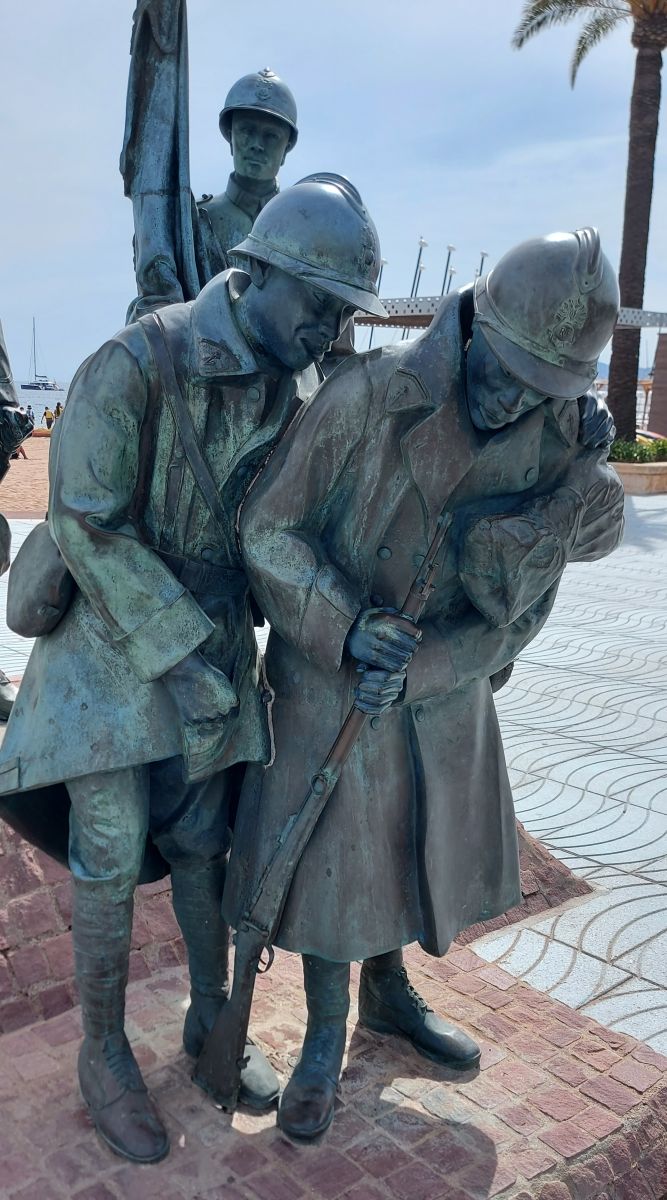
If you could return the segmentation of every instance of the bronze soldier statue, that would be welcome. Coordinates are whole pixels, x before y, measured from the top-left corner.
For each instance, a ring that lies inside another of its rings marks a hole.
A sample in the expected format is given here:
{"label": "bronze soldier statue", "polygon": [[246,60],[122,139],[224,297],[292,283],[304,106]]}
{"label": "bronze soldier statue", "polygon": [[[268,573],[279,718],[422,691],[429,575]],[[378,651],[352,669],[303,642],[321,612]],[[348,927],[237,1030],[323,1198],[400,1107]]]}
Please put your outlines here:
{"label": "bronze soldier statue", "polygon": [[219,128],[233,155],[234,169],[223,194],[205,196],[195,204],[190,187],[187,19],[185,0],[137,0],[134,18],[124,140],[120,166],[127,196],[132,198],[135,230],[134,249],[138,296],[129,308],[129,320],[170,303],[193,299],[215,274],[233,265],[228,253],[247,236],[257,215],[278,191],[277,172],[298,138],[296,101],[286,84],[269,68],[242,77],[231,87],[219,116]]}
{"label": "bronze soldier statue", "polygon": [[197,203],[205,246],[211,271],[215,273],[229,266],[228,252],[249,234],[255,219],[269,200],[278,192],[277,176],[287,154],[295,146],[298,136],[296,103],[288,87],[270,68],[244,76],[231,87],[219,117],[220,132],[230,146],[234,167],[224,193],[217,195],[204,195]]}
{"label": "bronze soldier statue", "polygon": [[[243,763],[268,761],[271,738],[248,589],[236,536],[237,509],[249,483],[300,408],[301,374],[326,352],[353,310],[384,313],[375,291],[381,257],[375,228],[355,188],[341,177],[311,176],[270,201],[241,247],[249,270],[221,272],[191,303],[174,304],[125,328],[85,362],[74,379],[51,456],[49,528],[77,588],[56,627],[36,641],[0,755],[1,812],[21,831],[47,848],[58,832],[54,804],[64,781],[71,804],[69,859],[74,885],[73,938],[85,1037],[78,1062],[81,1088],[99,1133],[116,1152],[137,1162],[158,1162],[170,1149],[167,1134],[146,1088],[124,1032],[124,999],[128,968],[133,901],[148,838],[171,869],[174,907],[187,948],[192,990],[182,1038],[188,1054],[196,1055],[226,996],[229,930],[220,913],[233,806]],[[257,1048],[248,1044],[242,1099],[260,1109],[277,1099],[277,1077]],[[49,831],[35,828],[50,811]],[[58,737],[51,735],[57,709]]]}
{"label": "bronze soldier statue", "polygon": [[[459,930],[502,913],[520,901],[519,865],[512,799],[490,683],[544,626],[566,561],[599,557],[615,549],[622,531],[622,486],[605,461],[611,433],[594,402],[578,400],[595,378],[598,357],[618,317],[618,286],[595,229],[532,240],[516,248],[472,288],[445,298],[428,332],[408,347],[386,347],[356,356],[325,382],[295,422],[246,499],[239,524],[244,557],[253,592],[272,626],[266,658],[276,751],[273,765],[248,769],[237,819],[223,911],[232,925],[250,929],[274,847],[290,837],[305,793],[325,786],[331,747],[351,705],[370,715],[271,918],[255,924],[266,930],[279,919],[274,944],[302,954],[309,1021],[301,1057],[280,1102],[279,1125],[294,1138],[314,1138],[330,1125],[345,1044],[350,960],[363,959],[359,1000],[360,1022],[372,1030],[406,1036],[423,1055],[461,1071],[476,1067],[480,1051],[470,1036],[439,1018],[414,991],[403,967],[402,946],[417,940],[428,953],[443,956]],[[440,522],[450,523],[436,584],[419,631],[396,614]]]}
{"label": "bronze soldier statue", "polygon": [[[256,217],[278,189],[277,177],[281,164],[298,139],[296,102],[289,88],[270,67],[242,77],[231,87],[219,116],[220,133],[229,144],[235,166],[224,193],[203,196],[196,204],[190,186],[187,21],[185,0],[137,0],[134,17],[124,139],[120,165],[126,194],[132,200],[135,233],[134,247],[137,296],[128,309],[128,321],[171,303],[193,299],[216,273],[236,264],[229,254],[248,234]],[[354,351],[353,324],[351,319],[313,377],[314,383]]]}

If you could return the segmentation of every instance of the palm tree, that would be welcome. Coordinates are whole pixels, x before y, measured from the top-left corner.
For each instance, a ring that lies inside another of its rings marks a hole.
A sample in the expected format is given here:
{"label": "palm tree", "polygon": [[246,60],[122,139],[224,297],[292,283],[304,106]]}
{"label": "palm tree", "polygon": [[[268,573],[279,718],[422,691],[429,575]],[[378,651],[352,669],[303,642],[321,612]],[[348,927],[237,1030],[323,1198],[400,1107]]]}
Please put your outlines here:
{"label": "palm tree", "polygon": [[[581,18],[583,22],[572,60],[570,76],[573,87],[581,63],[591,49],[622,22],[632,22],[632,43],[637,52],[630,112],[628,157],[623,234],[619,278],[622,306],[643,308],[645,277],[661,92],[662,51],[667,47],[667,0],[526,0],[521,20],[513,36],[513,45],[520,49],[527,40],[546,28]],[[641,332],[639,328],[618,329],[613,338],[609,385],[609,403],[615,417],[619,438],[635,439],[636,426],[636,398]]]}

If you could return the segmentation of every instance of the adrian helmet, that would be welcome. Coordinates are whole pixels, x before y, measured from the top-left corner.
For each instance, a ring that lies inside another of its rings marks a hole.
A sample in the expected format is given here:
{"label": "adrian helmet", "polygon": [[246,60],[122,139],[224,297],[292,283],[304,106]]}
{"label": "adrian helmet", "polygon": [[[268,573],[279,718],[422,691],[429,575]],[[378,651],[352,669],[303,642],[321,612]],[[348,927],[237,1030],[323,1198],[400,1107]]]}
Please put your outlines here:
{"label": "adrian helmet", "polygon": [[308,176],[271,199],[258,215],[249,235],[228,253],[234,256],[247,256],[277,267],[338,297],[354,308],[380,316],[388,315],[378,297],[377,284],[381,263],[380,246],[376,228],[357,190],[345,177],[330,173],[319,173]]}
{"label": "adrian helmet", "polygon": [[296,104],[293,94],[284,82],[269,68],[265,68],[258,72],[246,75],[233,84],[226,98],[224,106],[219,117],[219,127],[224,138],[231,143],[231,127],[233,113],[240,110],[249,110],[268,114],[286,123],[290,128],[289,151],[295,145],[298,137]]}
{"label": "adrian helmet", "polygon": [[614,332],[620,300],[616,274],[601,248],[598,229],[584,228],[571,233],[557,233],[523,242],[505,254],[487,275],[478,279],[475,286],[475,324],[502,365],[523,384],[556,399],[573,398],[586,392],[596,377],[598,357]]}

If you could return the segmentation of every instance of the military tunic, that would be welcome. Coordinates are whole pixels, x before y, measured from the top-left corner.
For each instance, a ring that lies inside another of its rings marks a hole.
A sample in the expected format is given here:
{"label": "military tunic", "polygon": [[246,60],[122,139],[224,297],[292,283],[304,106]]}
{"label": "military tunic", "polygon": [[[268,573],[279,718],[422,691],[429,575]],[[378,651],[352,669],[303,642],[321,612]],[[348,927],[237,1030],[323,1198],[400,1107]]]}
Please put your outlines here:
{"label": "military tunic", "polygon": [[197,203],[201,234],[208,260],[207,268],[211,277],[229,266],[228,252],[247,237],[258,214],[279,190],[275,180],[264,195],[259,196],[242,187],[234,172],[229,178],[225,192],[215,196],[206,194]]}
{"label": "military tunic", "polygon": [[273,382],[262,372],[234,320],[232,296],[250,282],[242,272],[229,271],[213,280],[192,303],[170,306],[161,313],[177,374],[229,520],[224,532],[215,524],[182,451],[169,408],[155,387],[155,367],[140,321],[118,333],[82,366],[73,383],[51,457],[50,527],[79,588],[72,605],[51,634],[36,640],[0,754],[0,793],[15,793],[96,772],[158,761],[182,753],[181,730],[161,676],[198,646],[206,659],[230,677],[241,703],[228,717],[228,741],[221,767],[244,761],[266,761],[270,738],[259,686],[260,670],[247,586],[238,549],[235,525],[238,506],[248,485],[300,406],[301,378],[285,373]]}

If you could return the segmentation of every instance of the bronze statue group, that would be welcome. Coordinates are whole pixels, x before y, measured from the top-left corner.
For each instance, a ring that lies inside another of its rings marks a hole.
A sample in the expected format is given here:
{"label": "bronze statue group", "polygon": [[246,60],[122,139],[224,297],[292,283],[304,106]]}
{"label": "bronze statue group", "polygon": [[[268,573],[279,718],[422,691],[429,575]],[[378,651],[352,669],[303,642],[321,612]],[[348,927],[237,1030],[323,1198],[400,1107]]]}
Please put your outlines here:
{"label": "bronze statue group", "polygon": [[[182,1038],[188,1055],[199,1057],[228,1001],[229,930],[249,928],[262,903],[269,916],[253,929],[258,947],[276,945],[301,956],[309,1021],[300,1059],[281,1096],[276,1073],[251,1038],[227,1060],[240,1076],[239,1101],[261,1111],[277,1103],[280,1128],[295,1139],[314,1139],[330,1126],[345,1048],[351,960],[362,960],[358,1020],[373,1031],[407,1038],[419,1053],[458,1071],[476,1070],[480,1050],[468,1034],[431,1010],[411,986],[401,948],[417,941],[428,954],[443,955],[460,930],[506,911],[521,899],[514,813],[493,696],[515,658],[545,624],[567,561],[597,558],[615,549],[622,531],[622,488],[606,460],[614,425],[590,387],[618,312],[618,283],[593,228],[535,238],[509,251],[486,276],[444,299],[428,331],[415,341],[354,354],[348,340],[354,312],[384,313],[376,288],[381,259],[377,231],[357,189],[342,176],[322,171],[279,193],[276,174],[298,135],[295,98],[274,72],[265,69],[234,84],[219,119],[235,165],[225,193],[195,203],[174,184],[157,198],[151,177],[169,157],[149,140],[152,97],[131,81],[125,164],[134,210],[138,294],[129,323],[80,367],[51,441],[49,519],[11,581],[23,631],[38,633],[0,754],[1,813],[29,838],[70,862],[74,896],[72,931],[85,1036],[79,1058],[79,1084],[97,1130],[113,1150],[137,1163],[156,1162],[169,1153],[168,1135],[123,1031],[134,892],[139,882],[170,871],[174,907],[187,949],[191,992]],[[161,55],[173,68],[174,113],[179,110],[178,46],[153,19],[155,2],[138,4],[134,53]],[[351,712],[361,714],[334,774],[328,756]],[[225,1095],[224,1071],[208,1053],[208,1090]],[[305,796],[320,804],[307,836],[288,841],[306,819]],[[267,655],[259,656],[253,625],[270,623]],[[188,223],[189,247],[171,235],[178,214]],[[297,849],[267,871],[280,840]],[[335,367],[326,361],[336,343],[346,345]],[[420,620],[405,601],[417,589]],[[57,707],[61,736],[48,734]]]}

